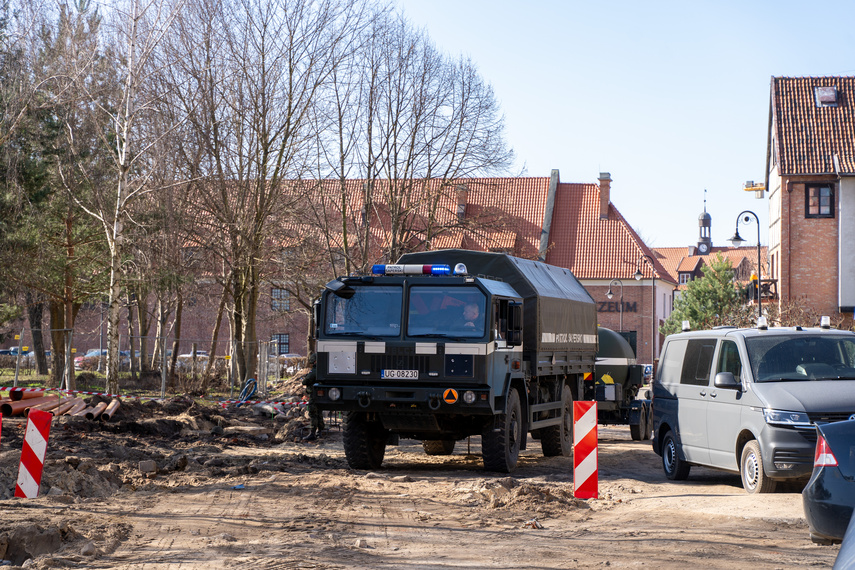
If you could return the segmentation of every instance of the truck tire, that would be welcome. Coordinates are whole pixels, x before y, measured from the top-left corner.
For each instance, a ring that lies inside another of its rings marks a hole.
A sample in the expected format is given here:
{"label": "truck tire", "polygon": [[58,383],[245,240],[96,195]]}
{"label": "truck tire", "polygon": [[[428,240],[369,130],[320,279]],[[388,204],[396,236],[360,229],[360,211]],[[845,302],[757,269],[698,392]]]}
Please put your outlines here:
{"label": "truck tire", "polygon": [[343,424],[343,445],[347,461],[351,468],[363,470],[378,469],[381,465],[385,455],[385,448],[388,437],[388,430],[384,429],[379,421],[369,421],[366,413],[350,411],[345,414]]}
{"label": "truck tire", "polygon": [[423,447],[426,454],[431,456],[442,455],[451,455],[455,447],[455,440],[442,439],[444,440],[423,440]]}
{"label": "truck tire", "polygon": [[645,406],[641,406],[639,414],[639,423],[636,425],[630,424],[630,429],[631,439],[634,441],[639,441],[649,439],[649,435],[644,432],[648,429],[648,425],[647,410]]}
{"label": "truck tire", "polygon": [[691,466],[679,457],[676,440],[673,432],[669,430],[664,437],[662,445],[662,462],[664,471],[667,478],[671,480],[684,480],[688,477]]}
{"label": "truck tire", "polygon": [[547,457],[560,456],[571,456],[573,448],[573,399],[572,394],[568,386],[565,386],[562,392],[561,424],[541,429],[541,443],[543,455]]}
{"label": "truck tire", "polygon": [[496,432],[490,427],[482,435],[482,454],[485,470],[494,471],[508,473],[512,471],[517,465],[522,437],[526,435],[522,432],[523,422],[519,395],[516,389],[511,388],[508,394],[506,412],[497,418],[495,424],[500,427]]}
{"label": "truck tire", "polygon": [[751,440],[744,446],[741,456],[740,469],[740,473],[743,485],[746,491],[751,494],[760,493],[771,493],[775,491],[776,485],[776,481],[769,478],[764,469],[761,452],[759,444],[756,440]]}

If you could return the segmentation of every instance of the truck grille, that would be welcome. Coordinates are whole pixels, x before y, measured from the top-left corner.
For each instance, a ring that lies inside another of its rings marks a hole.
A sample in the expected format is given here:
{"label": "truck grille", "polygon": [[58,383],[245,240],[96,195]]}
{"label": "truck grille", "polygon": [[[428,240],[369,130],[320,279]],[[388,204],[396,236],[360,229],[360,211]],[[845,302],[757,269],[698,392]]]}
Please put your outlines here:
{"label": "truck grille", "polygon": [[430,355],[400,354],[402,355],[388,354],[372,354],[370,357],[370,372],[379,374],[381,370],[385,369],[400,370],[417,370],[421,373],[427,373],[429,370],[429,363]]}

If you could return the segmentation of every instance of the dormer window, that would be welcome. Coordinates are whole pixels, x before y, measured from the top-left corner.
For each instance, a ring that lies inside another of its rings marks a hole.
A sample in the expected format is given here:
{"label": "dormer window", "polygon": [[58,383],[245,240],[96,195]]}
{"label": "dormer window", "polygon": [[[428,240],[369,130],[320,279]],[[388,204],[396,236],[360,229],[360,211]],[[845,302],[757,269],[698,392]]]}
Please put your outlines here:
{"label": "dormer window", "polygon": [[682,285],[688,284],[692,279],[692,274],[688,272],[683,272],[679,273],[679,284]]}
{"label": "dormer window", "polygon": [[817,107],[837,107],[837,89],[833,86],[828,87],[814,87],[815,97]]}

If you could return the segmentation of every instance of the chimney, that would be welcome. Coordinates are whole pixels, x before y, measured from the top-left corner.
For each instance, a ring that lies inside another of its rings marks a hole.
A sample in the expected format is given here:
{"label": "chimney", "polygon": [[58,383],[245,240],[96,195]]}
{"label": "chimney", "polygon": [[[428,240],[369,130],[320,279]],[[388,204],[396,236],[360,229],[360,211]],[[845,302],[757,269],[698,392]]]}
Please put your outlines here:
{"label": "chimney", "polygon": [[600,200],[599,215],[600,219],[608,219],[608,212],[610,200],[610,186],[611,180],[610,173],[606,172],[601,172],[599,176]]}

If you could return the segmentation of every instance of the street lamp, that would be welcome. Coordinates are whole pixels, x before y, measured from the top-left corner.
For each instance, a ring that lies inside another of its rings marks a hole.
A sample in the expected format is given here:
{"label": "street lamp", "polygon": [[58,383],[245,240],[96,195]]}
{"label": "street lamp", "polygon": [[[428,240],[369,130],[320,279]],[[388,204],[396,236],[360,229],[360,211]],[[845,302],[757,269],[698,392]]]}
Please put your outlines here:
{"label": "street lamp", "polygon": [[739,234],[738,229],[740,218],[744,215],[744,223],[750,222],[749,214],[753,216],[757,224],[757,244],[758,266],[757,298],[758,306],[758,317],[763,316],[762,309],[761,287],[762,282],[761,265],[760,223],[757,215],[752,211],[743,211],[737,216],[735,233],[733,237],[728,240],[736,247],[740,247],[745,241]]}
{"label": "street lamp", "polygon": [[653,258],[649,255],[643,253],[639,258],[637,265],[637,270],[633,276],[638,282],[642,279],[643,275],[640,268],[642,259],[645,259],[650,264],[652,279],[652,292],[651,315],[652,328],[651,335],[651,358],[650,363],[653,364],[655,360],[655,347],[656,329],[655,306],[655,300],[656,296],[655,287],[655,266]]}
{"label": "street lamp", "polygon": [[622,318],[623,308],[623,298],[622,281],[619,279],[613,279],[609,284],[609,288],[606,294],[607,298],[611,300],[614,295],[611,288],[613,283],[616,283],[620,285],[620,307],[619,311],[620,315],[620,330],[623,331],[623,322]]}

